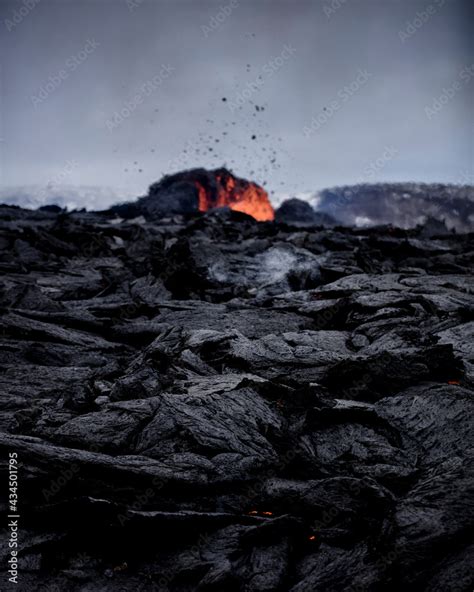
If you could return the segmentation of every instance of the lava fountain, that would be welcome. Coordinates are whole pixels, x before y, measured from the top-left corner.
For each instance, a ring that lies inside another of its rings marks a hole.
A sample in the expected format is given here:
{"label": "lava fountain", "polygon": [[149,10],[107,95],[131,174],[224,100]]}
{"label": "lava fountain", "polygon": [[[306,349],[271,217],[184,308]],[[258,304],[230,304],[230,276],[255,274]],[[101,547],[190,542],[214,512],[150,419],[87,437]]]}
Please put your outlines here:
{"label": "lava fountain", "polygon": [[199,211],[206,211],[211,208],[218,207],[228,207],[233,210],[242,212],[247,214],[259,221],[266,221],[274,219],[274,211],[269,199],[267,192],[260,186],[255,183],[236,177],[226,169],[223,168],[208,172],[215,178],[209,183],[203,183],[201,179],[196,179],[195,184],[198,190],[199,200]]}
{"label": "lava fountain", "polygon": [[155,215],[192,214],[198,211],[204,212],[213,208],[226,207],[247,214],[259,221],[265,221],[274,220],[275,214],[267,193],[262,187],[255,183],[235,176],[228,170],[224,168],[209,170],[202,168],[195,168],[163,177],[160,181],[150,186],[148,195],[139,200],[139,207],[151,216]]}

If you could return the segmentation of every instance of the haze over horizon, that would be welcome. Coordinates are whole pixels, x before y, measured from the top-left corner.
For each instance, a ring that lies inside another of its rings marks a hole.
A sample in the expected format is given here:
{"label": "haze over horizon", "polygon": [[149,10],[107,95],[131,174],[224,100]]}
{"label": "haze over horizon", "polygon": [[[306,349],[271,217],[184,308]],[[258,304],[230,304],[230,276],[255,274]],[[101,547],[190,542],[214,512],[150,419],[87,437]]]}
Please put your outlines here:
{"label": "haze over horizon", "polygon": [[353,2],[338,0],[255,2],[248,0],[153,2],[144,0],[61,2],[54,0],[5,1],[1,4],[0,188],[33,185],[100,186],[133,196],[144,195],[148,186],[165,174],[200,166],[211,168],[227,165],[238,175],[257,181],[276,195],[312,192],[327,187],[365,182],[437,182],[463,184],[474,182],[472,122],[474,91],[474,5],[467,0],[360,0]]}

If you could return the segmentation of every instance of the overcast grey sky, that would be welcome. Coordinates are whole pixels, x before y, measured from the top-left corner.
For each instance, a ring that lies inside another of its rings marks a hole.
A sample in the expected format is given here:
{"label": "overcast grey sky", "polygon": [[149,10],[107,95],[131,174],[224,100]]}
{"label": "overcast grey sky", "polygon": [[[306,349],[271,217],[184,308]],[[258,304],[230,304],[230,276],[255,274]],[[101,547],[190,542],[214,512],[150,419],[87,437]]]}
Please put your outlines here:
{"label": "overcast grey sky", "polygon": [[76,0],[1,0],[1,131],[1,186],[44,184],[52,181],[78,185],[94,185],[125,189],[131,196],[141,194],[164,173],[197,166],[215,167],[227,164],[238,175],[253,178],[277,193],[295,193],[362,181],[409,181],[472,182],[473,166],[474,30],[474,3],[467,0],[217,0]]}

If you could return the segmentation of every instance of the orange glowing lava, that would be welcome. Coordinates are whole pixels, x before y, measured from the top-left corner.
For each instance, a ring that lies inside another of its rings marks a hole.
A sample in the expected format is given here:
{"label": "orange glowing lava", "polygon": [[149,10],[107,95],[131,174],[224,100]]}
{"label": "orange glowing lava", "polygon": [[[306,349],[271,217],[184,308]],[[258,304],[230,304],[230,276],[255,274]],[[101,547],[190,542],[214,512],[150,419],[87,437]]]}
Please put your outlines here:
{"label": "orange glowing lava", "polygon": [[252,510],[247,513],[249,515],[257,515],[259,514],[263,516],[272,516],[273,514],[273,512],[269,511],[264,511]]}
{"label": "orange glowing lava", "polygon": [[269,200],[267,192],[263,188],[256,184],[233,176],[230,172],[225,169],[220,169],[214,172],[215,176],[215,187],[212,191],[204,186],[200,181],[196,180],[195,184],[198,190],[199,200],[199,211],[206,211],[211,208],[228,206],[232,210],[239,211],[249,215],[259,221],[266,221],[274,219],[274,211]]}

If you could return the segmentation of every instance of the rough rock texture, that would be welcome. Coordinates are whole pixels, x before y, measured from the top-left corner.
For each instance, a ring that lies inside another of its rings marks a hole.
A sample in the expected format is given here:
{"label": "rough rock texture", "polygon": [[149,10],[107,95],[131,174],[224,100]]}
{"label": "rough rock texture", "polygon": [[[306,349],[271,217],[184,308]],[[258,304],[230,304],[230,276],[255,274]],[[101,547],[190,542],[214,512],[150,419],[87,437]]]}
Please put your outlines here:
{"label": "rough rock texture", "polygon": [[322,225],[330,227],[337,224],[336,220],[329,215],[324,213],[316,212],[308,202],[297,198],[290,198],[292,199],[285,200],[275,212],[275,220],[278,222],[295,223],[308,226],[315,225]]}
{"label": "rough rock texture", "polygon": [[[473,469],[472,464],[472,397],[474,372],[472,270],[474,250],[471,236],[383,227],[366,230],[293,226],[288,223],[258,223],[242,213],[220,210],[183,218],[117,220],[106,214],[30,211],[1,206],[1,347],[0,444],[3,470],[10,450],[18,452],[20,463],[20,583],[10,589],[32,592],[176,591],[319,592],[399,590],[439,592],[472,590]],[[1,590],[6,589],[7,535],[2,531]]]}

